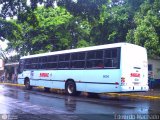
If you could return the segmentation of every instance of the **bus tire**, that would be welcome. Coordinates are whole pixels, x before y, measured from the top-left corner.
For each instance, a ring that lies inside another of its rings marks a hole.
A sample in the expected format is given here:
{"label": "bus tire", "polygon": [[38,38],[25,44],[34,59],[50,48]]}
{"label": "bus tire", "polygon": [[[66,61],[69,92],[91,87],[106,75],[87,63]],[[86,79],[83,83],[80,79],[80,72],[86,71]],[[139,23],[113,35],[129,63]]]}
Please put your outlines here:
{"label": "bus tire", "polygon": [[25,89],[27,90],[31,90],[32,88],[32,86],[30,84],[30,80],[29,79],[25,79],[24,86],[25,84]]}
{"label": "bus tire", "polygon": [[74,81],[70,80],[66,82],[65,87],[65,93],[71,96],[75,96],[79,94],[77,93],[80,93],[80,91],[76,91],[76,85]]}
{"label": "bus tire", "polygon": [[46,87],[44,87],[44,91],[46,92],[50,92],[50,88]]}

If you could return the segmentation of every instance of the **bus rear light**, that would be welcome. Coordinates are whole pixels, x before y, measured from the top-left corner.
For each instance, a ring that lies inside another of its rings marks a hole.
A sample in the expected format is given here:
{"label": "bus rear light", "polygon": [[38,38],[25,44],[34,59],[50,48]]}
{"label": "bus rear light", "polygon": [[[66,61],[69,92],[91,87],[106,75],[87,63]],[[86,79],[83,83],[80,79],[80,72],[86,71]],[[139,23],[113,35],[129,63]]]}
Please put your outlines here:
{"label": "bus rear light", "polygon": [[121,85],[125,85],[125,78],[123,76],[121,79]]}
{"label": "bus rear light", "polygon": [[124,83],[125,82],[125,78],[123,76],[121,79],[121,83]]}

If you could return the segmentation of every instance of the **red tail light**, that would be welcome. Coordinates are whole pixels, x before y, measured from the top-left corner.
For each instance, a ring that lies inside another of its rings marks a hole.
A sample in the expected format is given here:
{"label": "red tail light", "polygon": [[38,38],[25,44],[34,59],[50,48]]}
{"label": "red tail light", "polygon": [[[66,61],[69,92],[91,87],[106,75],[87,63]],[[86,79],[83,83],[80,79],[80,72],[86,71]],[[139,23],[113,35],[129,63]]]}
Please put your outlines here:
{"label": "red tail light", "polygon": [[121,79],[121,83],[125,83],[125,78],[123,76]]}

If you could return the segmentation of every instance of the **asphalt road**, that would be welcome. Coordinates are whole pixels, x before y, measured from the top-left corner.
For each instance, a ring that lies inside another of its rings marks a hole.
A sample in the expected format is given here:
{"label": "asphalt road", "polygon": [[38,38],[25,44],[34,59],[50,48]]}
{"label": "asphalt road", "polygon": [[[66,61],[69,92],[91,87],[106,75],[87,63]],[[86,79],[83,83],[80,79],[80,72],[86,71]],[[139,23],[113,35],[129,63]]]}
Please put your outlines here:
{"label": "asphalt road", "polygon": [[51,93],[47,93],[40,91],[35,90],[37,89],[30,90],[32,91],[24,90],[23,88],[0,85],[0,120],[7,120],[11,119],[14,120],[45,120],[99,120],[122,119],[132,119],[130,118],[137,119],[159,119],[160,117],[160,102],[159,100],[155,100],[125,99],[110,99],[104,98],[106,99],[88,98],[83,96],[77,97],[73,97],[60,94]]}

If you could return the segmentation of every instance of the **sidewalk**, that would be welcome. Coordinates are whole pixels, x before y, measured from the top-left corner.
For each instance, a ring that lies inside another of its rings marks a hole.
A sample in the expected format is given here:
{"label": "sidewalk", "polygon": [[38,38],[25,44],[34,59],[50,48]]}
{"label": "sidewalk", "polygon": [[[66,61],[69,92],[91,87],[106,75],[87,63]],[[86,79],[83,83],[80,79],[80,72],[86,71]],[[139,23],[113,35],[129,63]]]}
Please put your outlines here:
{"label": "sidewalk", "polygon": [[105,96],[114,97],[120,98],[120,99],[124,97],[125,98],[132,98],[136,99],[134,98],[139,99],[147,99],[152,100],[150,99],[156,100],[154,99],[160,100],[160,89],[150,89],[149,91],[145,92],[137,92],[123,93],[105,93]]}

